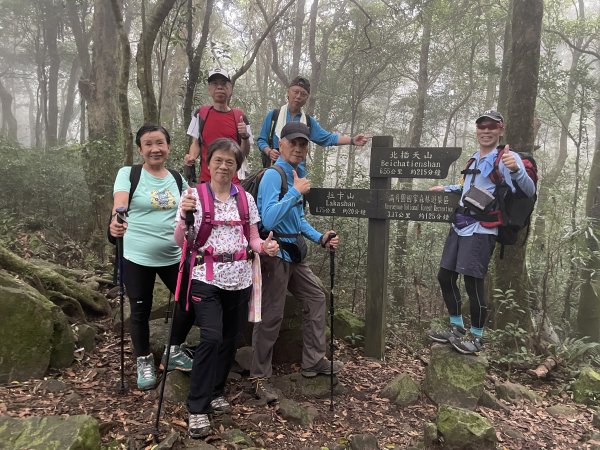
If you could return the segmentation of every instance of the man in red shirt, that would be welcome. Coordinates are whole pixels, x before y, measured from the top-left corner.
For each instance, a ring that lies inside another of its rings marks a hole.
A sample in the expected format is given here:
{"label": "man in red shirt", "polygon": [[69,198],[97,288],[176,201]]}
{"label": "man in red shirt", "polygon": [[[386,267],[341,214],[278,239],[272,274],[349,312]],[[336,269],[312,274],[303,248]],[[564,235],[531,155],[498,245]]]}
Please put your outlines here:
{"label": "man in red shirt", "polygon": [[[241,147],[244,158],[248,157],[252,138],[251,131],[244,113],[240,109],[230,108],[228,104],[232,94],[232,82],[226,70],[217,68],[209,71],[208,82],[208,91],[212,101],[212,105],[203,106],[194,112],[186,134],[193,138],[189,151],[184,158],[184,163],[189,166],[193,166],[197,158],[201,155],[201,164],[200,182],[210,181],[210,175],[206,161],[206,154],[208,146],[217,138],[229,138],[237,142]],[[243,166],[233,180],[234,183],[239,183],[239,179],[243,179],[245,175],[245,160]]]}

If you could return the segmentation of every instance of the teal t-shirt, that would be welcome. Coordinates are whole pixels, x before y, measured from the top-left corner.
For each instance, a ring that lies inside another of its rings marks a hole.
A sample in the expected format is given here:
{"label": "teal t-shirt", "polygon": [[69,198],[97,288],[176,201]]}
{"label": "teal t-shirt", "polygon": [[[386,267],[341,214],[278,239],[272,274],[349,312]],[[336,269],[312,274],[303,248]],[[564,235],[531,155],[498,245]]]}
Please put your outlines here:
{"label": "teal t-shirt", "polygon": [[[157,178],[142,168],[140,179],[132,198],[128,214],[128,227],[124,236],[123,247],[124,258],[130,261],[143,266],[156,267],[171,265],[179,262],[181,255],[181,249],[175,242],[173,237],[180,195],[175,178],[169,173],[165,178]],[[116,178],[113,192],[129,192],[131,167],[127,166],[120,169]],[[183,179],[183,190],[187,189],[188,185]]]}

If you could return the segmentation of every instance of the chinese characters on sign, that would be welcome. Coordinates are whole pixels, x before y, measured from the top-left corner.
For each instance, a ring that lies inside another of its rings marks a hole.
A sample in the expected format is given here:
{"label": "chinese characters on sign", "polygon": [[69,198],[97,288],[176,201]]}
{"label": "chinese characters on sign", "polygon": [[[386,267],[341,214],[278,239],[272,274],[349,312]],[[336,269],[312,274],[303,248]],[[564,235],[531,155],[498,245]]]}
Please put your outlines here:
{"label": "chinese characters on sign", "polygon": [[307,196],[311,214],[325,216],[359,217],[368,218],[439,222],[447,221],[457,206],[458,196],[442,192],[420,191],[375,190],[313,188]]}
{"label": "chinese characters on sign", "polygon": [[453,147],[437,148],[424,147],[422,148],[373,148],[371,153],[370,176],[375,177],[417,178],[440,179],[446,178],[448,174],[448,167],[460,157],[461,149]]}

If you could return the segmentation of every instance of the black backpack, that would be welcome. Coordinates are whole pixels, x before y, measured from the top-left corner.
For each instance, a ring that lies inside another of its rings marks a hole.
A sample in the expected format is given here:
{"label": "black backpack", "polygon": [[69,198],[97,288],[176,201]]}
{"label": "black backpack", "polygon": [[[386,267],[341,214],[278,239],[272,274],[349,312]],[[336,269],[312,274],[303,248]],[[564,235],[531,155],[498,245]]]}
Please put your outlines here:
{"label": "black backpack", "polygon": [[[142,170],[143,164],[136,164],[131,166],[131,169],[129,179],[131,184],[129,194],[128,205],[127,210],[129,211],[133,195],[136,189],[140,179]],[[183,180],[181,175],[178,171],[171,169],[167,169],[175,179],[180,195],[181,195],[183,187]],[[110,234],[110,224],[112,220],[112,213],[109,218],[107,232],[107,236],[108,240],[111,244],[116,245],[116,238]]]}
{"label": "black backpack", "polygon": [[281,188],[279,196],[279,201],[283,198],[287,192],[288,188],[287,183],[287,177],[282,167],[278,165],[272,165],[272,166],[260,169],[255,172],[251,174],[240,182],[245,191],[251,194],[253,198],[257,201],[258,189],[265,172],[270,169],[276,170],[279,174],[281,178]]}
{"label": "black backpack", "polygon": [[[277,121],[279,115],[280,109],[274,109],[271,116],[271,121],[267,141],[269,148],[273,149],[273,138]],[[272,162],[269,156],[262,152],[261,153],[263,168],[267,168],[272,166]],[[312,124],[312,117],[306,113],[307,125],[310,131]]]}

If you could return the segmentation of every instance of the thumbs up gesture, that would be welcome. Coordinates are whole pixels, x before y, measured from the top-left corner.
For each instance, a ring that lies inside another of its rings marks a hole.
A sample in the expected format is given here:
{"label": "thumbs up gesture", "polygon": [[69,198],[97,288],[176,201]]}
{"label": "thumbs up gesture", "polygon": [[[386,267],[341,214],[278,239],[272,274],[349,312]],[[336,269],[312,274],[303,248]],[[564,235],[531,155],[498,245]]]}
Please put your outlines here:
{"label": "thumbs up gesture", "polygon": [[507,168],[512,172],[515,172],[519,170],[519,167],[513,153],[509,151],[509,147],[507,144],[504,148],[505,152],[502,156],[502,161]]}
{"label": "thumbs up gesture", "polygon": [[249,138],[249,134],[248,132],[246,123],[244,121],[244,116],[242,115],[241,114],[239,122],[237,124],[237,130],[239,135],[241,139],[247,139]]}
{"label": "thumbs up gesture", "polygon": [[297,174],[296,170],[293,170],[293,187],[297,190],[303,195],[307,194],[310,190],[310,181],[306,178],[299,178]]}
{"label": "thumbs up gesture", "polygon": [[268,236],[263,242],[262,244],[263,252],[272,257],[276,256],[279,250],[279,246],[278,242],[272,239],[273,235],[273,232],[271,231]]}

